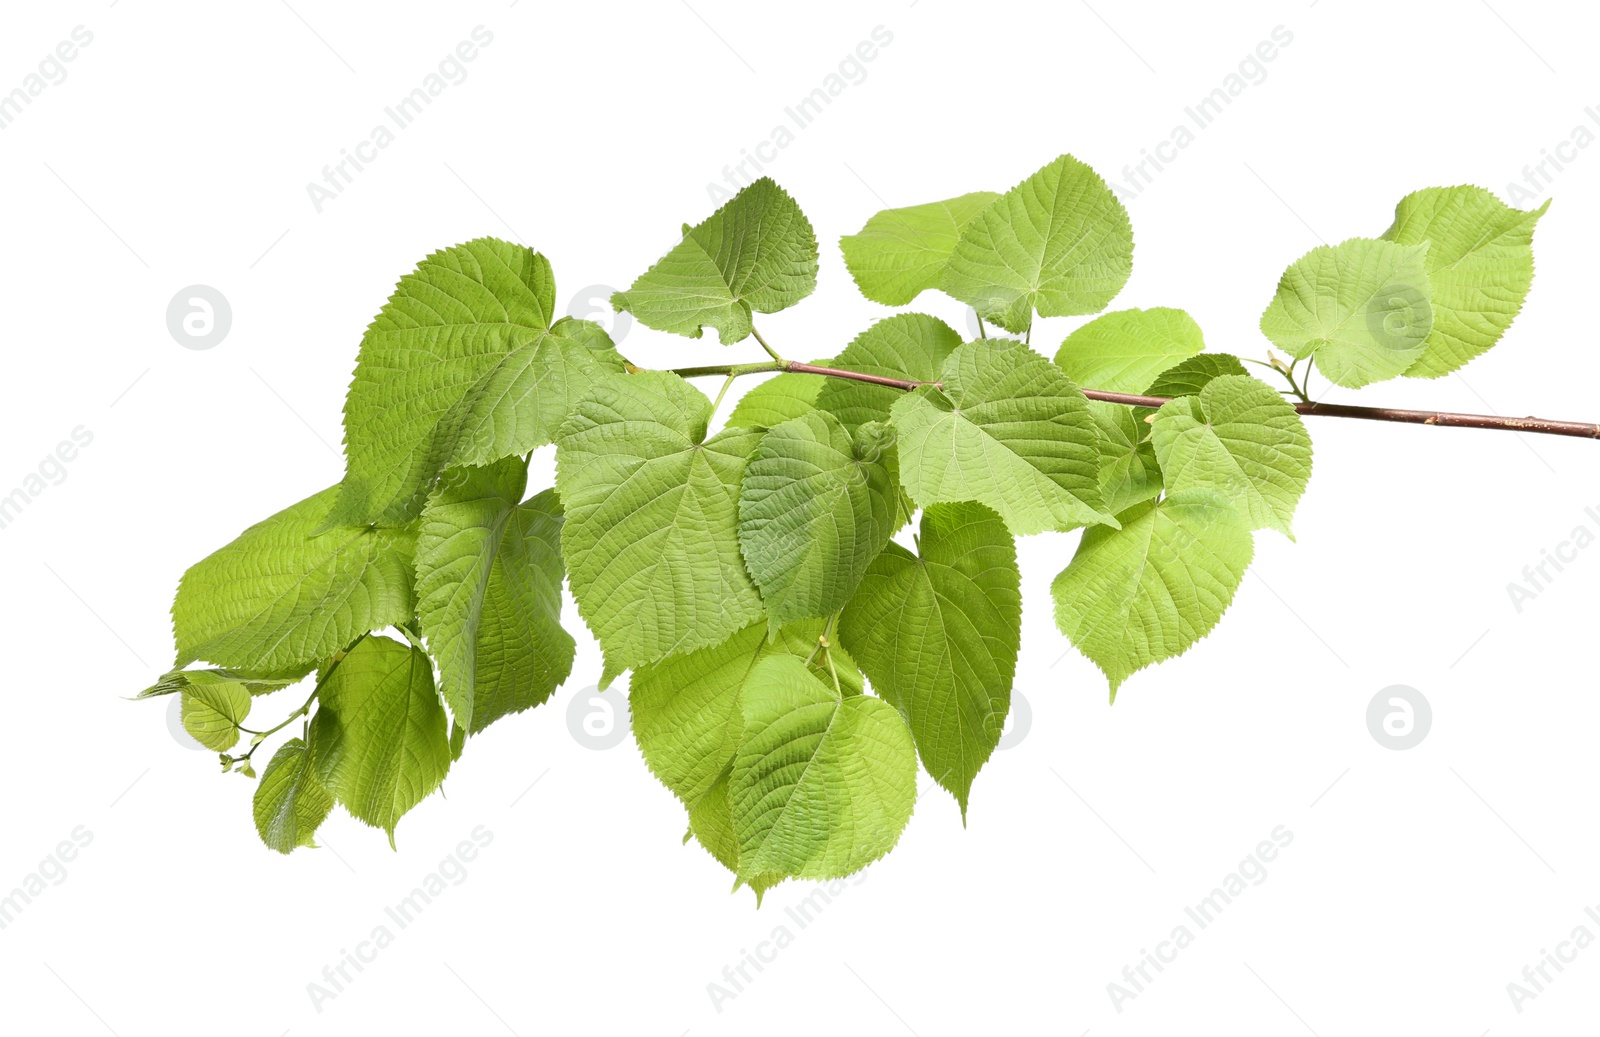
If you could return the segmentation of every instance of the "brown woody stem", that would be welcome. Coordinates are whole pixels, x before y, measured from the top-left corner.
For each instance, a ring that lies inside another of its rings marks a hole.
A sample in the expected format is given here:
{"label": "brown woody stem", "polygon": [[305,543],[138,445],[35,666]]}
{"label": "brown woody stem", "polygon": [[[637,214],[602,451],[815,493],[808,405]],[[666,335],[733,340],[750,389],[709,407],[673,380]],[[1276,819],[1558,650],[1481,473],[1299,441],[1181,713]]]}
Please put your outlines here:
{"label": "brown woody stem", "polygon": [[[1594,439],[1600,439],[1600,424],[1532,417],[1516,417],[1305,402],[1294,403],[1297,412],[1304,415],[1348,418],[1405,423],[1524,432]],[[807,373],[852,380],[909,391],[925,385],[942,388],[939,382],[921,382],[792,361],[773,362],[677,369],[675,373],[685,377],[709,375],[737,375],[768,372]],[[1156,408],[1168,402],[1169,398],[1084,389],[1083,394],[1090,399],[1117,404]]]}

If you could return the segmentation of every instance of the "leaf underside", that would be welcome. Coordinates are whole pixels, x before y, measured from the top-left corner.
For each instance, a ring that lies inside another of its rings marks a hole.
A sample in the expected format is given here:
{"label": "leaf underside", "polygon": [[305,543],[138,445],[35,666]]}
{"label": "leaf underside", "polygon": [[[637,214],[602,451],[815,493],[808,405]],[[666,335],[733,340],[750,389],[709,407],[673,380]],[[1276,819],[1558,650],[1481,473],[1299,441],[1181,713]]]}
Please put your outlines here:
{"label": "leaf underside", "polygon": [[1132,271],[1133,238],[1127,211],[1098,174],[1071,156],[1063,154],[996,200],[965,226],[939,284],[946,293],[974,308],[980,317],[1017,334],[1029,329],[1034,312],[1047,317],[1096,313],[1119,293]]}
{"label": "leaf underside", "polygon": [[1104,508],[1099,489],[1099,438],[1084,396],[1058,368],[1016,342],[967,342],[947,357],[942,374],[943,390],[926,385],[902,396],[890,410],[898,431],[900,475],[908,493],[920,506],[976,500],[999,512],[1012,532],[1021,535],[1116,521]]}
{"label": "leaf underside", "polygon": [[752,334],[752,312],[774,313],[793,305],[815,290],[819,251],[812,227],[793,199],[772,180],[764,177],[752,183],[705,221],[685,231],[683,239],[626,290],[611,297],[615,309],[628,312],[648,327],[693,338],[701,337],[703,327],[714,327],[723,345],[740,342]]}

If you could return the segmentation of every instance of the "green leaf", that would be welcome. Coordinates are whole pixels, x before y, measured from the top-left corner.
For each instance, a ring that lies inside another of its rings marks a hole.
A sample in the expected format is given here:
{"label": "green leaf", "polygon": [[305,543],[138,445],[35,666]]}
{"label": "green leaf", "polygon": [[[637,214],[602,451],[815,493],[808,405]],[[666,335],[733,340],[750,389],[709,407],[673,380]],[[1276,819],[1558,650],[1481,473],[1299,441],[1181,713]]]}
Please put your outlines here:
{"label": "green leaf", "polygon": [[[909,312],[880,320],[856,337],[832,363],[834,367],[885,377],[930,382],[939,380],[946,359],[962,343],[959,334],[938,318]],[[893,403],[905,394],[900,389],[840,378],[825,378],[817,398],[817,406],[834,414],[847,428],[854,429],[869,422],[888,420]]]}
{"label": "green leaf", "polygon": [[561,583],[564,575],[560,555],[561,506],[551,490],[521,504],[526,482],[526,463],[518,457],[481,468],[452,469],[423,512],[417,548],[418,614],[439,669],[441,691],[459,725],[474,734],[502,716],[539,705],[570,675],[576,642],[560,627]]}
{"label": "green leaf", "polygon": [[335,486],[318,493],[247,529],[235,540],[190,568],[182,577],[172,611],[179,668],[197,660],[262,676],[301,676],[364,633],[410,620],[415,608],[412,568],[415,534],[409,530],[343,526],[320,532],[339,488]]}
{"label": "green leaf", "polygon": [[1158,376],[1170,367],[1201,352],[1205,346],[1200,328],[1184,310],[1171,308],[1121,310],[1104,314],[1071,333],[1063,342],[1054,360],[1077,384],[1105,391],[1139,394]]}
{"label": "green leaf", "polygon": [[1161,470],[1149,434],[1151,426],[1140,416],[1155,412],[1147,408],[1137,408],[1091,400],[1089,406],[1100,433],[1098,482],[1105,508],[1114,514],[1159,495],[1163,485]]}
{"label": "green leaf", "polygon": [[727,783],[731,769],[725,766],[707,793],[699,797],[688,806],[689,832],[717,861],[737,875],[738,871],[738,838],[732,827],[731,811],[727,795]]}
{"label": "green leaf", "polygon": [[685,229],[683,239],[625,291],[612,295],[615,309],[629,312],[650,328],[699,339],[705,326],[714,327],[725,346],[750,336],[752,311],[774,313],[796,304],[815,289],[819,253],[812,227],[793,199],[768,177],[753,182],[701,224]]}
{"label": "green leaf", "polygon": [[1019,343],[993,341],[965,343],[949,356],[942,372],[943,391],[927,385],[904,395],[892,405],[893,422],[899,432],[899,470],[907,492],[919,505],[976,500],[1000,512],[1013,533],[1023,535],[1096,523],[1116,524],[1104,509],[1099,489],[1099,438],[1084,396],[1059,369]]}
{"label": "green leaf", "polygon": [[441,784],[451,764],[448,720],[434,686],[432,665],[425,652],[385,637],[367,637],[327,671],[323,677],[318,708],[309,725],[309,742],[320,779],[353,816],[368,824],[385,830],[393,847],[395,828],[400,818]]}
{"label": "green leaf", "polygon": [[1425,243],[1405,246],[1377,239],[1352,238],[1336,246],[1319,245],[1286,269],[1259,325],[1271,341],[1296,358],[1313,357],[1319,370],[1333,383],[1353,388],[1402,375],[1423,353],[1434,321],[1426,263],[1429,246]]}
{"label": "green leaf", "polygon": [[1231,601],[1253,554],[1253,542],[1245,521],[1221,499],[1210,493],[1193,492],[1135,506],[1120,516],[1122,528],[1093,527],[1086,531],[1071,562],[1051,583],[1057,626],[1109,679],[1112,699],[1123,680],[1146,666],[1180,654],[1211,631]]}
{"label": "green leaf", "polygon": [[252,703],[251,695],[240,683],[233,681],[192,682],[181,694],[180,717],[184,729],[204,746],[220,753],[230,751],[239,739],[239,726],[248,716]]}
{"label": "green leaf", "polygon": [[845,605],[872,561],[888,541],[895,523],[898,489],[893,471],[872,437],[854,438],[831,413],[815,411],[773,427],[763,436],[746,469],[740,491],[738,535],[746,565],[761,594],[772,632],[797,619],[828,616]]}
{"label": "green leaf", "polygon": [[758,384],[741,397],[726,422],[727,426],[755,429],[767,429],[815,410],[818,394],[827,380],[824,376],[804,373],[783,373]]}
{"label": "green leaf", "polygon": [[526,248],[493,238],[481,238],[432,254],[404,278],[365,334],[345,407],[347,470],[331,524],[403,524],[419,513],[434,482],[447,467],[484,464],[547,444],[594,377],[625,368],[600,326],[567,318],[555,321],[555,284],[548,260]]}
{"label": "green leaf", "polygon": [[[828,651],[832,664],[816,651],[824,623],[811,619],[783,629],[776,641],[768,642],[765,623],[755,623],[720,644],[639,668],[630,682],[629,705],[634,735],[650,769],[684,803],[688,811],[689,833],[719,861],[738,875],[738,840],[732,829],[727,786],[743,725],[738,693],[758,660],[779,655],[811,660],[812,673],[829,684],[837,673],[844,695],[861,695],[865,684],[849,653],[835,643]],[[743,881],[760,895],[784,876],[771,873]]]}
{"label": "green leaf", "polygon": [[762,433],[730,428],[706,441],[711,401],[678,376],[661,371],[599,379],[565,426],[557,450],[557,486],[567,514],[561,545],[580,612],[603,646],[606,662],[605,683],[622,671],[674,654],[719,643],[762,615],[761,601],[739,553],[737,515],[740,479]]}
{"label": "green leaf", "polygon": [[300,847],[315,847],[314,832],[328,816],[334,804],[334,798],[318,777],[314,759],[306,743],[299,738],[292,738],[279,747],[263,773],[253,799],[253,815],[258,834],[267,847],[284,855]]}
{"label": "green leaf", "polygon": [[1429,243],[1425,266],[1431,284],[1434,322],[1423,353],[1404,373],[1413,377],[1437,377],[1452,372],[1493,346],[1518,314],[1529,289],[1534,273],[1531,243],[1536,224],[1549,207],[1549,201],[1533,212],[1512,209],[1482,187],[1428,188],[1408,195],[1397,205],[1395,221],[1382,237],[1402,245]]}
{"label": "green leaf", "polygon": [[1275,390],[1251,376],[1227,375],[1211,380],[1198,395],[1174,399],[1160,408],[1153,423],[1152,438],[1167,488],[1175,494],[1190,490],[1212,490],[1238,510],[1251,529],[1274,528],[1292,537],[1292,515],[1311,475],[1312,443],[1295,409]]}
{"label": "green leaf", "polygon": [[576,648],[575,640],[560,624],[562,582],[564,578],[560,539],[564,520],[560,501],[554,489],[545,489],[520,505],[510,513],[495,566],[491,569],[478,630],[477,671],[471,732],[476,734],[501,717],[524,711],[547,701],[570,675]]}
{"label": "green leaf", "polygon": [[958,801],[965,817],[972,781],[997,744],[1008,712],[1021,634],[1020,574],[1013,540],[997,513],[979,503],[931,505],[923,514],[918,556],[893,543],[877,558],[840,619],[840,636],[879,694],[905,716],[924,766]]}
{"label": "green leaf", "polygon": [[806,879],[832,879],[853,873],[891,850],[909,819],[916,796],[916,756],[910,732],[897,712],[883,700],[864,695],[842,696],[808,670],[800,659],[781,656],[761,660],[745,683],[741,696],[743,731],[729,783],[732,823],[739,840],[738,876],[746,881],[774,872]]}
{"label": "green leaf", "polygon": [[[712,790],[689,807],[689,835],[695,838],[715,858],[738,876],[739,845],[738,834],[734,831],[727,784],[732,770],[726,767]],[[787,876],[775,872],[738,880],[736,885],[748,885],[756,894],[758,907],[766,890],[782,881]]]}
{"label": "green leaf", "polygon": [[932,203],[880,211],[871,217],[859,233],[840,238],[841,253],[853,279],[866,298],[890,306],[906,305],[925,289],[936,288],[964,227],[1000,196],[993,192],[979,191]]}
{"label": "green leaf", "polygon": [[139,693],[135,698],[143,699],[183,692],[193,686],[227,683],[239,685],[249,696],[268,694],[297,683],[301,678],[297,676],[266,678],[248,677],[230,670],[216,669],[177,669],[164,674],[157,683]]}
{"label": "green leaf", "polygon": [[833,671],[816,650],[824,624],[813,619],[786,627],[775,640],[769,641],[765,622],[751,624],[722,643],[638,668],[630,681],[629,700],[632,731],[651,771],[690,808],[710,793],[732,765],[742,728],[738,694],[756,664],[765,658],[783,655],[811,661],[813,674],[831,685],[831,672],[838,673],[845,695],[861,694],[864,681],[848,653],[833,645]]}
{"label": "green leaf", "polygon": [[1145,389],[1143,394],[1158,397],[1177,397],[1197,394],[1212,380],[1223,375],[1246,375],[1247,371],[1241,361],[1231,354],[1219,353],[1203,353],[1177,364],[1162,373]]}
{"label": "green leaf", "polygon": [[1132,271],[1133,234],[1126,210],[1100,176],[1070,155],[1062,155],[1010,190],[966,225],[939,283],[947,294],[971,305],[980,317],[1018,334],[1029,328],[1034,310],[1043,317],[1098,313],[1118,294]]}

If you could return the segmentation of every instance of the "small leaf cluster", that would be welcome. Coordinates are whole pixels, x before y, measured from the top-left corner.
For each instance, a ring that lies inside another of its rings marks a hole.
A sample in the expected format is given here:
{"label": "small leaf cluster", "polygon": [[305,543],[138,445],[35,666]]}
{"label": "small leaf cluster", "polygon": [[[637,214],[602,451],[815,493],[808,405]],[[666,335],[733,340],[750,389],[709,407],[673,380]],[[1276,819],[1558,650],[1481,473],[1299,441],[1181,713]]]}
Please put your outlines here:
{"label": "small leaf cluster", "polygon": [[[1133,235],[1127,211],[1092,168],[1064,154],[1011,188],[879,212],[839,244],[849,272],[867,299],[899,307],[934,289],[974,308],[982,335],[970,342],[933,315],[905,311],[876,320],[815,371],[795,372],[757,332],[754,317],[793,307],[816,289],[819,247],[810,220],[775,182],[759,180],[682,236],[613,303],[649,329],[698,339],[710,327],[726,347],[755,337],[775,361],[712,368],[728,378],[770,370],[717,428],[716,402],[680,374],[625,360],[599,324],[555,315],[555,274],[542,253],[488,237],[432,253],[402,280],[364,335],[346,403],[344,478],[245,531],[183,574],[172,609],[177,662],[144,696],[179,694],[185,729],[250,777],[257,747],[298,721],[259,775],[253,817],[265,845],[284,853],[309,845],[336,803],[393,839],[398,820],[441,785],[473,734],[548,700],[572,673],[576,641],[561,623],[564,585],[603,652],[602,687],[628,672],[634,733],[647,766],[682,803],[689,835],[758,895],[784,878],[831,879],[856,871],[891,850],[909,820],[923,769],[967,811],[975,778],[995,750],[1006,722],[1021,644],[1022,596],[1015,537],[1078,532],[1077,548],[1050,586],[1057,627],[1118,687],[1138,670],[1183,653],[1212,630],[1238,591],[1259,529],[1287,534],[1312,470],[1312,444],[1296,408],[1313,367],[1339,386],[1449,373],[1495,344],[1519,309],[1531,283],[1534,212],[1517,212],[1476,187],[1422,190],[1403,199],[1387,233],[1314,249],[1286,269],[1260,320],[1266,338],[1290,358],[1261,365],[1289,389],[1254,378],[1236,355],[1208,351],[1198,324],[1179,308],[1105,310],[1132,275]],[[312,680],[306,701],[277,726],[250,726],[257,698]],[[1038,317],[1087,317],[1048,358],[1030,343]],[[529,491],[529,457],[554,449],[556,485]],[[1157,399],[1137,407],[1086,396],[1083,388]]]}

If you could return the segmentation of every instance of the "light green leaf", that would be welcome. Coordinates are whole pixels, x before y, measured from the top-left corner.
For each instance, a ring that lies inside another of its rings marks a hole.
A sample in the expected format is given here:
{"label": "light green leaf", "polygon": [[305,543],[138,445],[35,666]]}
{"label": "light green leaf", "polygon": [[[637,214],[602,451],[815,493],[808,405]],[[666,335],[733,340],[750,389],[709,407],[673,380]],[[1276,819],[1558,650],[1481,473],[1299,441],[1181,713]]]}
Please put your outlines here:
{"label": "light green leaf", "polygon": [[446,467],[484,464],[547,444],[589,382],[602,373],[624,371],[623,362],[600,326],[570,318],[554,319],[555,285],[548,260],[526,248],[493,238],[481,238],[432,254],[404,278],[365,334],[345,408],[347,470],[331,524],[402,524],[419,513],[435,480]]}
{"label": "light green leaf", "polygon": [[883,700],[864,695],[843,697],[816,677],[798,658],[779,656],[760,661],[746,681],[741,696],[743,731],[728,786],[733,826],[739,838],[738,876],[746,881],[771,873],[823,880],[845,876],[871,863],[892,849],[911,814],[916,795],[916,757],[911,735],[902,718]]}
{"label": "light green leaf", "polygon": [[1093,527],[1086,531],[1070,564],[1052,582],[1057,627],[1108,676],[1113,701],[1121,682],[1147,665],[1181,654],[1210,631],[1231,601],[1253,554],[1253,543],[1244,519],[1214,494],[1196,492],[1141,504],[1121,514],[1122,528]]}
{"label": "light green leaf", "polygon": [[416,554],[418,613],[430,652],[438,665],[440,691],[460,726],[472,730],[479,626],[490,579],[511,514],[521,500],[526,486],[526,464],[515,456],[485,467],[450,469],[422,512]]}
{"label": "light green leaf", "polygon": [[432,664],[424,652],[386,637],[367,637],[324,674],[318,707],[310,723],[308,740],[320,779],[353,816],[368,824],[385,830],[393,847],[395,829],[400,818],[441,784],[451,763],[447,717],[434,686]]}
{"label": "light green leaf", "polygon": [[1171,308],[1121,310],[1104,314],[1071,333],[1063,342],[1054,360],[1077,384],[1105,391],[1139,394],[1163,371],[1205,349],[1201,329],[1184,310]]}
{"label": "light green leaf", "polygon": [[332,810],[335,799],[317,776],[315,762],[306,743],[299,738],[292,738],[279,747],[263,772],[253,800],[253,816],[258,833],[266,847],[286,855],[298,847],[315,847],[314,833]]}
{"label": "light green leaf", "polygon": [[414,611],[412,563],[415,535],[407,529],[339,527],[320,532],[339,488],[332,486],[247,529],[235,540],[188,569],[180,583],[172,612],[180,668],[197,659],[256,675],[299,677],[364,633],[410,620]]}
{"label": "light green leaf", "polygon": [[603,374],[624,372],[625,364],[601,325],[564,316],[535,342],[519,347],[476,383],[453,413],[439,424],[439,436],[455,445],[445,462],[449,466],[481,466],[506,457],[525,455],[536,447],[549,444],[574,405],[594,379]]}
{"label": "light green leaf", "polygon": [[849,654],[836,645],[828,649],[833,658],[832,670],[817,650],[824,623],[813,619],[785,627],[776,640],[768,641],[766,623],[754,623],[719,644],[638,668],[629,683],[629,705],[633,733],[651,771],[690,808],[710,792],[733,763],[742,727],[738,694],[757,662],[781,654],[810,660],[814,675],[831,685],[832,673],[837,672],[845,695],[862,694],[864,680]]}
{"label": "light green leaf", "polygon": [[976,500],[1000,512],[1012,532],[1022,535],[1116,520],[1104,510],[1099,489],[1099,438],[1084,396],[1059,369],[1018,342],[969,342],[951,353],[942,371],[943,392],[928,385],[903,395],[892,407],[893,422],[899,432],[900,475],[907,492],[919,505]]}
{"label": "light green leaf", "polygon": [[1160,374],[1142,394],[1157,397],[1177,397],[1197,394],[1213,379],[1226,375],[1246,375],[1247,371],[1241,361],[1233,355],[1222,353],[1203,353],[1177,364]]}
{"label": "light green leaf", "polygon": [[204,746],[220,753],[230,751],[240,738],[239,726],[248,717],[252,702],[251,695],[240,683],[232,681],[190,683],[181,693],[180,716],[184,729]]}
{"label": "light green leaf", "polygon": [[1438,377],[1454,371],[1495,344],[1517,315],[1530,287],[1534,272],[1531,242],[1537,222],[1549,207],[1549,201],[1535,211],[1521,211],[1505,205],[1488,190],[1470,186],[1425,189],[1406,196],[1397,206],[1395,222],[1382,237],[1402,245],[1429,243],[1425,266],[1431,285],[1434,322],[1423,353],[1404,373],[1414,377]]}
{"label": "light green leaf", "polygon": [[[689,807],[689,833],[721,863],[738,876],[739,841],[733,825],[728,793],[728,783],[732,768],[725,768],[713,789]],[[739,880],[735,885],[747,885],[755,892],[758,908],[765,891],[783,880],[787,876],[774,872]]]}
{"label": "light green leaf", "polygon": [[972,781],[997,744],[1008,712],[1021,634],[1020,576],[1013,539],[998,515],[979,503],[931,505],[923,514],[918,556],[893,543],[877,558],[840,619],[840,636],[881,696],[905,715],[924,766],[942,786],[954,793],[965,817]]}
{"label": "light green leaf", "polygon": [[[780,654],[811,660],[812,673],[829,684],[837,673],[844,695],[862,695],[865,681],[847,651],[835,643],[825,657],[816,651],[824,622],[810,619],[783,629],[776,641],[768,642],[765,623],[754,623],[723,643],[641,667],[630,680],[629,701],[632,731],[651,771],[688,807],[689,833],[719,861],[738,875],[738,840],[733,830],[726,789],[743,725],[738,693],[757,661]],[[771,873],[744,881],[760,895],[784,876]]]}
{"label": "light green leaf", "polygon": [[[930,382],[939,380],[947,357],[961,344],[960,335],[938,318],[909,312],[880,320],[856,337],[830,365],[843,369],[890,378]],[[893,403],[905,394],[900,389],[845,379],[826,378],[817,398],[817,406],[834,414],[848,428],[853,429],[869,422],[887,420]]]}
{"label": "light green leaf", "polygon": [[218,669],[177,669],[164,674],[157,683],[139,693],[135,698],[143,699],[183,692],[192,686],[228,683],[238,685],[250,696],[269,694],[298,682],[299,676],[266,678],[249,677],[233,671]]}
{"label": "light green leaf", "polygon": [[814,410],[819,393],[826,379],[820,375],[801,373],[783,373],[758,384],[741,397],[726,422],[727,426],[755,429],[767,429]]}
{"label": "light green leaf", "polygon": [[1062,155],[1010,190],[966,225],[940,281],[942,290],[973,307],[982,318],[1019,334],[1030,326],[1034,310],[1043,317],[1098,313],[1118,294],[1132,271],[1133,234],[1126,210],[1100,176],[1070,155]]}
{"label": "light green leaf", "polygon": [[872,216],[858,234],[841,237],[839,245],[848,269],[865,298],[890,306],[906,305],[925,289],[935,288],[965,226],[1000,196],[993,192],[980,191],[937,202],[881,211]]}
{"label": "light green leaf", "polygon": [[565,426],[557,450],[557,487],[567,515],[561,543],[580,612],[603,646],[606,662],[605,684],[619,672],[675,654],[717,644],[762,615],[761,601],[738,549],[737,511],[740,479],[762,433],[730,428],[706,441],[711,401],[676,375],[659,371],[599,379]]}
{"label": "light green leaf", "polygon": [[1106,510],[1114,514],[1158,495],[1163,485],[1161,470],[1149,437],[1150,427],[1140,415],[1155,412],[1147,408],[1137,408],[1091,400],[1089,406],[1099,431],[1099,486]]}
{"label": "light green leaf", "polygon": [[431,651],[439,667],[441,691],[459,725],[474,734],[501,716],[543,703],[569,675],[576,643],[560,626],[560,588],[564,573],[559,552],[561,513],[552,490],[521,504],[527,468],[522,458],[510,458],[486,467],[451,469],[423,512],[417,548],[418,614]]}
{"label": "light green leaf", "polygon": [[1425,243],[1405,246],[1377,239],[1352,238],[1336,246],[1317,246],[1286,269],[1260,323],[1261,330],[1272,342],[1296,358],[1314,357],[1317,368],[1333,383],[1353,388],[1402,375],[1422,354],[1434,322],[1426,260],[1429,246]]}
{"label": "light green leaf", "polygon": [[560,625],[563,568],[560,541],[563,517],[560,501],[554,489],[545,489],[512,510],[486,590],[478,633],[476,681],[471,731],[475,734],[500,718],[544,703],[570,675],[575,652],[575,639]]}
{"label": "light green leaf", "polygon": [[615,309],[629,312],[648,327],[699,339],[705,326],[714,327],[725,346],[750,336],[752,311],[772,314],[795,304],[815,290],[819,253],[812,227],[793,199],[768,177],[753,182],[701,224],[684,230],[683,239],[627,289],[612,296]]}
{"label": "light green leaf", "polygon": [[1243,375],[1225,375],[1208,382],[1198,395],[1174,399],[1160,408],[1153,422],[1152,439],[1167,488],[1175,494],[1188,490],[1212,490],[1238,510],[1251,529],[1274,528],[1292,537],[1291,518],[1310,477],[1312,462],[1312,443],[1295,409],[1279,393],[1257,379]]}
{"label": "light green leaf", "polygon": [[739,543],[750,575],[759,588],[772,632],[797,619],[828,616],[845,605],[871,562],[887,544],[894,525],[899,490],[892,469],[872,439],[855,440],[832,413],[814,411],[771,428],[762,438],[744,473],[739,500]]}

